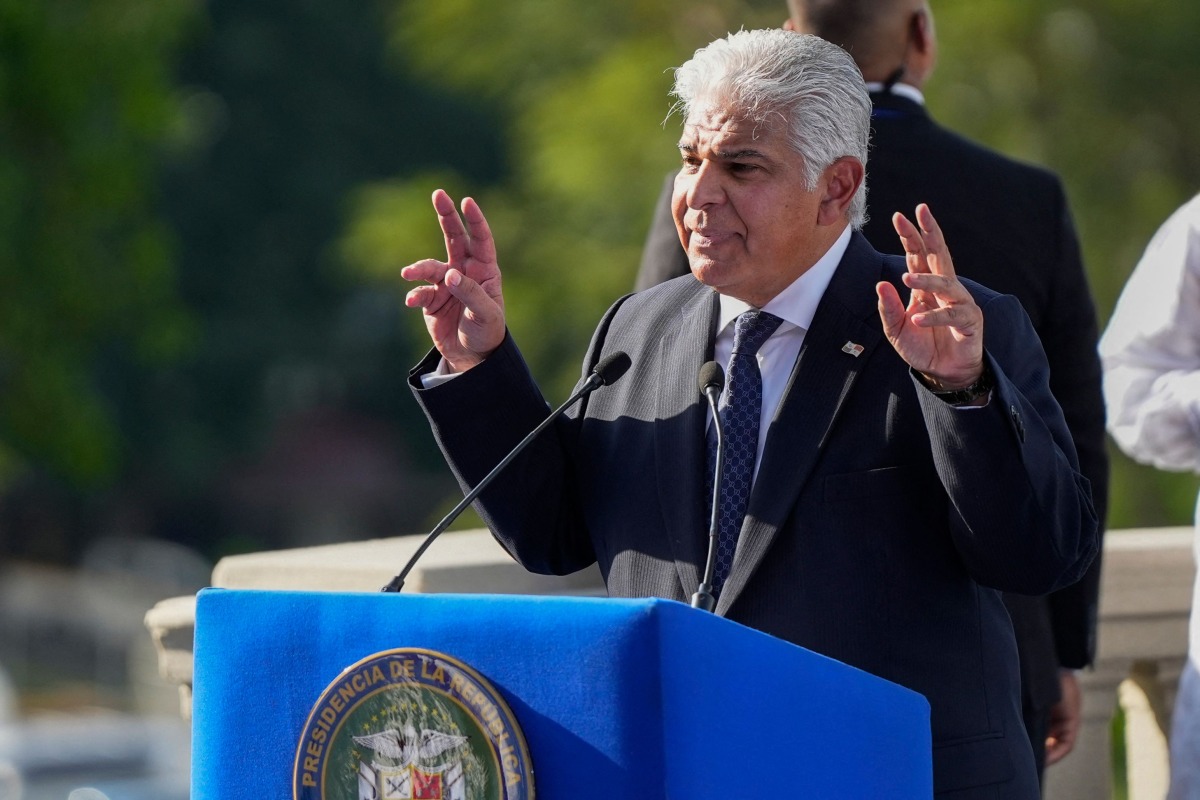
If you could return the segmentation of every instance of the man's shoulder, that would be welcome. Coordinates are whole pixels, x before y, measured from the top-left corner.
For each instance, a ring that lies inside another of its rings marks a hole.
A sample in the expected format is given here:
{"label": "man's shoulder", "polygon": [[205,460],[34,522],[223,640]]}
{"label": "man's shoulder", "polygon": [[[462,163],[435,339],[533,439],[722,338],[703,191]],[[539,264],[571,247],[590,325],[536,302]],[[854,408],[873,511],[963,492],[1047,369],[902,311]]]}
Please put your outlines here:
{"label": "man's shoulder", "polygon": [[611,315],[622,328],[630,327],[643,330],[658,328],[676,321],[681,312],[704,300],[701,296],[711,296],[713,292],[689,273],[634,292],[623,297],[618,301]]}
{"label": "man's shoulder", "polygon": [[[896,125],[880,126],[868,168],[868,222],[863,231],[876,247],[887,252],[899,252],[900,246],[890,221],[895,210],[911,215],[917,203],[928,203],[944,232],[956,262],[968,274],[1015,293],[1023,283],[1032,282],[1031,287],[1046,287],[1060,271],[1063,258],[1072,258],[1072,231],[1067,196],[1060,180],[1051,170],[1001,154],[956,132],[931,122],[904,132]],[[1022,296],[1040,307],[1045,298],[1026,290]]]}
{"label": "man's shoulder", "polygon": [[[959,132],[948,128],[929,116],[927,120],[928,126],[922,136],[922,143],[932,157],[937,158],[948,167],[953,166],[959,169],[970,170],[968,174],[1024,183],[1050,191],[1060,191],[1061,179],[1047,167],[1004,154]],[[891,144],[887,128],[880,127],[876,132],[876,154],[886,153]]]}

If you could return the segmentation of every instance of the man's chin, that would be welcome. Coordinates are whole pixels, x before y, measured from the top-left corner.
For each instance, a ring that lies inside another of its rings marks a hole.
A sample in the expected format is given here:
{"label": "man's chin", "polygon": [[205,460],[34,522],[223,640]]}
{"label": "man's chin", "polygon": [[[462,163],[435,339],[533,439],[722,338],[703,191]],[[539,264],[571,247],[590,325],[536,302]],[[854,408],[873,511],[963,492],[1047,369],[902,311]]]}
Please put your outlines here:
{"label": "man's chin", "polygon": [[693,276],[702,282],[709,284],[716,279],[720,269],[719,263],[710,257],[692,252],[688,252],[688,258],[690,270]]}

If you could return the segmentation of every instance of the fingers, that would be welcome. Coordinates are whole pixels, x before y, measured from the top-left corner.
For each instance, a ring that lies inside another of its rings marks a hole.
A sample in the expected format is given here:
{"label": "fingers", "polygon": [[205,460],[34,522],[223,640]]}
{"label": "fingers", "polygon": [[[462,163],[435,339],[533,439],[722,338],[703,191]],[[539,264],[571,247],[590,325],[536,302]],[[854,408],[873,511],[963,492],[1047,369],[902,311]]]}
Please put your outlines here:
{"label": "fingers", "polygon": [[922,230],[925,247],[931,272],[941,275],[954,276],[954,271],[952,261],[942,231],[927,204],[922,203],[917,206],[916,211],[917,220]]}
{"label": "fingers", "polygon": [[905,250],[909,272],[903,276],[903,281],[912,291],[909,308],[911,322],[920,327],[951,327],[961,334],[968,334],[982,322],[982,314],[970,294],[957,278],[941,230],[926,203],[916,206],[915,215],[919,228],[900,212],[893,215],[893,223]]}
{"label": "fingers", "polygon": [[1076,742],[1081,722],[1082,708],[1081,688],[1073,670],[1064,669],[1060,671],[1061,700],[1051,707],[1046,742],[1046,764],[1051,765],[1059,761],[1071,752]]}
{"label": "fingers", "polygon": [[933,273],[906,273],[901,277],[905,284],[916,291],[928,292],[943,295],[959,292],[964,296],[967,294],[965,288],[955,276],[946,276]]}
{"label": "fingers", "polygon": [[973,335],[982,328],[982,312],[968,291],[956,278],[928,273],[910,273],[902,275],[903,282],[913,290],[908,309],[910,321],[918,327],[948,327],[954,330],[956,338]]}
{"label": "fingers", "polygon": [[435,313],[449,296],[449,292],[436,285],[426,284],[412,289],[405,295],[405,306],[411,308],[422,308],[428,313]]}
{"label": "fingers", "polygon": [[503,329],[504,321],[502,308],[496,301],[479,283],[458,271],[452,269],[447,272],[445,284],[449,294],[461,302],[470,321],[482,328]]}
{"label": "fingers", "polygon": [[432,196],[432,201],[439,218],[439,224],[444,235],[448,263],[452,265],[460,264],[466,260],[469,254],[470,246],[469,236],[455,207],[453,201],[443,189],[436,189]]}
{"label": "fingers", "polygon": [[885,281],[876,284],[879,312],[886,336],[891,339],[897,336],[905,321],[905,307],[895,287],[891,284]]}
{"label": "fingers", "polygon": [[469,236],[469,248],[471,257],[486,264],[496,264],[496,258],[495,245],[489,225],[480,208],[473,198],[467,197],[462,202],[462,212],[467,224],[467,232]]}
{"label": "fingers", "polygon": [[464,269],[470,259],[486,264],[494,264],[496,260],[495,247],[490,227],[479,206],[473,198],[467,197],[462,200],[462,216],[456,209],[453,201],[443,189],[436,189],[432,196],[433,205],[438,215],[446,246],[448,265]]}
{"label": "fingers", "polygon": [[1067,743],[1051,738],[1047,740],[1045,763],[1046,766],[1051,766],[1058,762],[1071,752],[1073,748],[1073,742]]}
{"label": "fingers", "polygon": [[961,333],[967,333],[971,331],[973,319],[968,309],[958,305],[948,305],[917,312],[911,316],[912,323],[920,327],[950,327]]}
{"label": "fingers", "polygon": [[404,267],[399,271],[402,278],[409,281],[426,281],[430,283],[440,283],[444,280],[446,272],[449,268],[449,264],[433,259],[425,259]]}
{"label": "fingers", "polygon": [[413,287],[405,296],[405,305],[410,308],[422,308],[427,315],[436,315],[449,301],[456,300],[460,303],[469,321],[484,328],[504,327],[503,307],[478,283],[454,268],[447,268],[444,281]]}
{"label": "fingers", "polygon": [[900,212],[893,215],[893,226],[899,236],[906,255],[907,264],[911,272],[930,272],[941,275],[954,275],[953,264],[941,230],[927,204],[922,203],[916,207],[915,216],[919,228]]}
{"label": "fingers", "polygon": [[402,268],[401,275],[410,280],[428,280],[426,284],[415,287],[406,294],[405,303],[407,307],[421,307],[430,313],[434,313],[449,299],[456,296],[456,290],[460,285],[464,277],[461,272],[438,262],[432,262],[439,270],[435,272],[418,274],[418,269],[424,262]]}
{"label": "fingers", "polygon": [[490,228],[477,203],[472,198],[463,198],[460,212],[446,191],[437,189],[431,197],[445,241],[447,260],[423,259],[402,268],[399,273],[406,280],[421,283],[407,291],[404,302],[407,307],[422,309],[427,331],[451,373],[465,371],[488,357],[501,344],[506,333],[500,271],[496,261],[495,248]]}
{"label": "fingers", "polygon": [[1048,767],[1061,760],[1073,750],[1077,733],[1076,729],[1068,725],[1063,725],[1056,730],[1052,729],[1046,738],[1046,747],[1045,762]]}
{"label": "fingers", "polygon": [[[480,281],[495,280],[498,275],[494,242],[490,228],[480,208],[473,198],[464,198],[460,215],[449,195],[443,189],[436,189],[431,197],[446,244],[447,260],[424,259],[402,268],[400,272],[402,278],[411,281],[425,281],[431,284],[443,284],[450,270],[456,270],[461,274],[468,274]],[[405,302],[410,306],[431,307],[438,295],[430,291],[430,287],[419,287],[408,294]]]}
{"label": "fingers", "polygon": [[912,289],[913,300],[922,303],[929,308],[949,305],[949,303],[974,303],[969,290],[953,275],[937,275],[931,272],[905,272],[900,278],[908,288]]}
{"label": "fingers", "polygon": [[893,226],[899,237],[906,256],[907,265],[910,271],[928,271],[925,259],[924,243],[920,232],[904,214],[897,212],[892,217]]}

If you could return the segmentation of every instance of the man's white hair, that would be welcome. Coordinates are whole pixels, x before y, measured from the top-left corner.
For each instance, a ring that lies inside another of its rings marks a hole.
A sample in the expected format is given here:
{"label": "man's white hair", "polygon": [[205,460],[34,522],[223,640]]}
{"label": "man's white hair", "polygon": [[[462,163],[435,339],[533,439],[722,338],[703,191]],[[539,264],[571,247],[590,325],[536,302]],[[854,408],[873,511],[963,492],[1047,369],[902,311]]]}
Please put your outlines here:
{"label": "man's white hair", "polygon": [[[759,125],[784,125],[791,147],[802,157],[808,189],[814,189],[823,170],[839,158],[850,155],[866,166],[870,131],[871,104],[861,72],[851,57],[842,49],[818,37],[780,29],[735,32],[696,51],[692,58],[676,70],[672,95],[678,98],[675,107],[687,121],[693,111],[716,107]],[[857,229],[866,222],[866,182],[865,177],[849,207],[850,224]]]}

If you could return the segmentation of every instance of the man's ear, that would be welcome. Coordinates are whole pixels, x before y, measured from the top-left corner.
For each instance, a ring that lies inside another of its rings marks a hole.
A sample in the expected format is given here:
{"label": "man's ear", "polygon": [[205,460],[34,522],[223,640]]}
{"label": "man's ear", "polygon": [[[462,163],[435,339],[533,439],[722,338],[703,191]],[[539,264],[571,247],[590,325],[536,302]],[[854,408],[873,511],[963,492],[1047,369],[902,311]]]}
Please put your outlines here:
{"label": "man's ear", "polygon": [[831,225],[845,222],[850,204],[864,179],[865,170],[861,161],[851,156],[843,156],[827,167],[823,173],[822,180],[825,190],[818,212],[818,223],[822,225]]}
{"label": "man's ear", "polygon": [[909,24],[907,53],[905,59],[906,79],[919,88],[931,77],[937,64],[938,46],[933,15],[931,10],[926,3],[924,7],[914,12]]}
{"label": "man's ear", "polygon": [[912,45],[923,55],[930,53],[934,45],[934,37],[933,22],[930,14],[923,9],[914,12],[910,21],[909,38]]}
{"label": "man's ear", "polygon": [[792,17],[789,16],[782,25],[782,29],[790,31],[796,31],[798,30]]}

